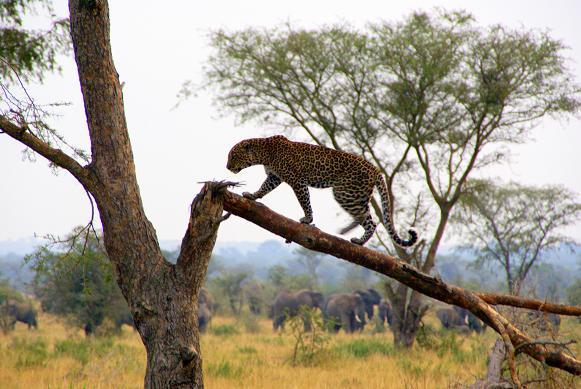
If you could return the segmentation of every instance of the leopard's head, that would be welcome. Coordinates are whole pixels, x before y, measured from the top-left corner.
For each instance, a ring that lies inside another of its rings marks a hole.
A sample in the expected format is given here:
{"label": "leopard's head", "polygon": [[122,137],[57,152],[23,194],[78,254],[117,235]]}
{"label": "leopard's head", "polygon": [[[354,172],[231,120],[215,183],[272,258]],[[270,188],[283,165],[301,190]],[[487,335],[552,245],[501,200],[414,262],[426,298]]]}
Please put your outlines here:
{"label": "leopard's head", "polygon": [[236,144],[230,151],[228,156],[227,169],[233,172],[233,173],[237,173],[246,168],[254,165],[259,163],[257,157],[256,142],[252,139],[247,139]]}

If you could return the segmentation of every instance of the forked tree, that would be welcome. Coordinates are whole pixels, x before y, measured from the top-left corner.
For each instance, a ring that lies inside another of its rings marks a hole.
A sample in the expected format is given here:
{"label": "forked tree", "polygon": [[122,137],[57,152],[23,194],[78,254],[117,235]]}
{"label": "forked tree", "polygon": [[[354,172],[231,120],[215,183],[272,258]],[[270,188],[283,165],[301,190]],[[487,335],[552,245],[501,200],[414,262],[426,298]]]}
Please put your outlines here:
{"label": "forked tree", "polygon": [[340,257],[395,278],[403,284],[429,296],[469,309],[500,333],[509,351],[519,346],[521,352],[574,374],[581,374],[581,362],[557,349],[548,349],[538,345],[492,308],[490,304],[505,304],[571,315],[581,315],[581,309],[507,296],[475,294],[442,282],[391,256],[359,246],[280,216],[261,205],[226,191],[226,183],[208,183],[193,201],[189,221],[176,264],[169,263],[163,256],[153,227],[145,215],[137,182],[130,140],[125,119],[122,91],[111,53],[109,30],[109,13],[107,0],[70,0],[69,5],[71,35],[85,107],[91,148],[85,164],[64,151],[47,134],[48,128],[39,122],[29,120],[31,110],[0,112],[0,131],[4,134],[0,139],[12,138],[71,174],[87,191],[95,201],[102,223],[105,248],[115,271],[116,279],[132,313],[136,327],[147,352],[145,388],[203,387],[200,347],[196,316],[198,293],[204,279],[219,225],[224,220],[223,209],[228,210],[303,246]]}

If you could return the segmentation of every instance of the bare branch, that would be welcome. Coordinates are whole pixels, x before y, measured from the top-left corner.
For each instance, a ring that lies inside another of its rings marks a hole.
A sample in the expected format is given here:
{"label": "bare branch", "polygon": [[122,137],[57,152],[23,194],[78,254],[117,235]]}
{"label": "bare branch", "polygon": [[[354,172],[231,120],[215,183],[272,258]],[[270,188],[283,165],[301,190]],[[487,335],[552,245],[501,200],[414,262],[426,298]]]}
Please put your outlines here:
{"label": "bare branch", "polygon": [[94,181],[89,170],[82,166],[74,159],[60,149],[54,148],[30,132],[25,124],[19,125],[15,124],[4,116],[0,114],[0,130],[14,139],[25,145],[44,157],[56,165],[68,171],[86,188],[90,191],[94,188]]}

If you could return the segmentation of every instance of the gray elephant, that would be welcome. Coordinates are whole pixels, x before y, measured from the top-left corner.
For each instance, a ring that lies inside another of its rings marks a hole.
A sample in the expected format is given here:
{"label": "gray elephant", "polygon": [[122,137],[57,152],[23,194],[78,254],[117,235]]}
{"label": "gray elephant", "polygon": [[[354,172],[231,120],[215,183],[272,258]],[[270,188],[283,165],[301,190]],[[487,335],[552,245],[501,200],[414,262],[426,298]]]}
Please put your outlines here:
{"label": "gray elephant", "polygon": [[198,327],[200,332],[203,333],[206,331],[212,317],[212,313],[209,307],[205,302],[201,303],[199,301],[198,310]]}
{"label": "gray elephant", "polygon": [[351,333],[357,330],[361,330],[365,327],[366,307],[364,300],[359,293],[341,293],[330,296],[325,306],[324,313],[325,321],[330,331],[337,333],[342,328],[346,333]]}
{"label": "gray elephant", "polygon": [[466,323],[470,312],[469,310],[462,308],[458,306],[452,306],[452,308],[460,317],[462,321],[462,322]]}
{"label": "gray elephant", "polygon": [[463,318],[455,309],[451,308],[441,308],[436,311],[436,315],[440,321],[443,327],[447,329],[457,329],[463,327],[467,327],[467,323],[463,319]]}
{"label": "gray elephant", "polygon": [[468,312],[467,320],[468,322],[468,327],[473,331],[479,334],[480,333],[484,332],[486,329],[486,325],[477,317],[471,312]]}
{"label": "gray elephant", "polygon": [[201,288],[199,292],[198,299],[198,303],[201,304],[205,304],[208,309],[209,309],[211,313],[215,313],[217,306],[212,296],[207,289],[203,288]]}
{"label": "gray elephant", "polygon": [[378,306],[378,317],[381,324],[383,325],[386,323],[390,326],[391,326],[393,319],[393,309],[390,302],[386,299],[381,299],[381,300]]}
{"label": "gray elephant", "polygon": [[481,333],[485,331],[486,327],[482,321],[471,312],[468,310],[457,306],[453,306],[454,311],[458,314],[461,320],[461,325],[467,325],[470,330],[477,333]]}
{"label": "gray elephant", "polygon": [[[324,301],[323,295],[321,293],[307,290],[301,290],[295,293],[293,293],[284,291],[279,293],[276,297],[272,305],[272,309],[273,329],[276,330],[283,327],[287,317],[293,317],[297,315],[301,306],[305,306],[309,307],[322,309]],[[310,324],[305,320],[305,330],[310,329]]]}
{"label": "gray elephant", "polygon": [[212,296],[207,289],[201,287],[198,297],[198,328],[201,333],[205,332],[210,323],[216,308],[216,305]]}
{"label": "gray elephant", "polygon": [[114,320],[116,330],[121,330],[123,324],[128,325],[132,327],[135,331],[135,324],[132,316],[129,310],[127,310],[117,315]]}
{"label": "gray elephant", "polygon": [[28,329],[34,328],[38,328],[37,315],[37,311],[33,308],[31,304],[22,303],[15,301],[9,301],[7,305],[7,311],[9,315],[13,316],[15,320],[24,323],[28,325]]}
{"label": "gray elephant", "polygon": [[374,313],[374,306],[379,304],[381,300],[381,295],[374,289],[370,288],[365,290],[357,290],[353,293],[359,294],[363,300],[365,305],[365,310],[367,315],[367,319],[369,320],[373,319]]}

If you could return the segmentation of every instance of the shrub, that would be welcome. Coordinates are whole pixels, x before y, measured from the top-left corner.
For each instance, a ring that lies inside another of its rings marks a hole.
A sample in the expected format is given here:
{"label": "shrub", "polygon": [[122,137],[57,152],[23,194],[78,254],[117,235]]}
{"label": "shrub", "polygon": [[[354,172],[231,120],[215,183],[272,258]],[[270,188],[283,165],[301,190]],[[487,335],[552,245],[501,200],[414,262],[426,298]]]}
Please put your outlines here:
{"label": "shrub", "polygon": [[[104,357],[114,346],[113,340],[110,338],[96,338],[94,339],[66,339],[55,343],[53,354],[56,356],[67,356],[79,361],[82,365],[86,365],[92,357]],[[118,345],[117,347],[122,347],[124,346]]]}
{"label": "shrub", "polygon": [[30,340],[19,338],[13,338],[10,347],[17,355],[15,367],[19,369],[22,368],[29,368],[35,366],[41,366],[45,364],[49,358],[49,354],[45,340],[41,338]]}
{"label": "shrub", "polygon": [[229,336],[238,334],[239,332],[234,325],[226,324],[223,325],[213,326],[211,330],[212,334],[219,336]]}
{"label": "shrub", "polygon": [[302,306],[296,316],[287,319],[288,326],[286,330],[292,337],[294,341],[293,353],[291,357],[291,361],[292,365],[313,365],[320,360],[321,356],[326,353],[328,344],[330,339],[325,330],[325,325],[321,314],[310,307]]}
{"label": "shrub", "polygon": [[393,354],[396,351],[393,345],[382,340],[374,339],[359,339],[343,343],[335,347],[335,352],[345,355],[352,356],[356,358],[365,358],[373,354],[380,354],[388,356]]}

